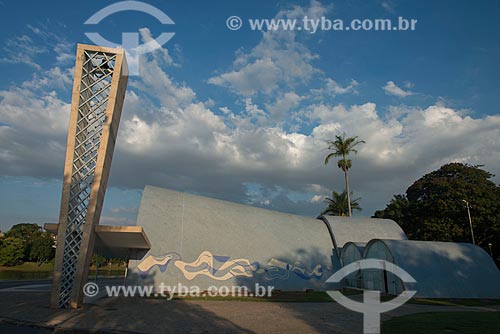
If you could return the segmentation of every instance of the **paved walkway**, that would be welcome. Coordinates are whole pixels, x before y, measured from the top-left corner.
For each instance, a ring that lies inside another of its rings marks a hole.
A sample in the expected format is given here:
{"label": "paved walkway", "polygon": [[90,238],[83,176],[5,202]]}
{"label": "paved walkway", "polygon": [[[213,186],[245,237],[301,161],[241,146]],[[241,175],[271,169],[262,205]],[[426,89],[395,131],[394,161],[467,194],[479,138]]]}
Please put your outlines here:
{"label": "paved walkway", "polygon": [[[131,298],[105,298],[76,310],[53,310],[48,307],[49,292],[26,288],[14,291],[0,290],[0,318],[10,322],[53,327],[60,329],[77,329],[95,332],[126,333],[267,333],[337,333],[341,334],[362,333],[362,315],[345,309],[336,303],[301,303],[217,301],[195,301],[181,300],[169,301],[157,299]],[[499,311],[498,307],[453,307],[407,304],[402,307],[384,316],[383,319],[393,316],[422,312],[457,311]]]}

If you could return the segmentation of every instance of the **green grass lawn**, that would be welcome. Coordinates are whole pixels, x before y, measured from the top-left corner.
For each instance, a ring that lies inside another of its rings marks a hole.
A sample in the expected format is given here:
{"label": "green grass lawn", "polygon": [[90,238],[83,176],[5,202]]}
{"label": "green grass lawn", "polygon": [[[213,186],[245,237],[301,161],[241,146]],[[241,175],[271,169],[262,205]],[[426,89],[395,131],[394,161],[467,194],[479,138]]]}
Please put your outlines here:
{"label": "green grass lawn", "polygon": [[53,263],[46,263],[38,264],[35,262],[26,262],[19,265],[13,266],[0,266],[0,271],[10,271],[31,272],[49,272],[53,271]]}
{"label": "green grass lawn", "polygon": [[418,298],[414,298],[409,301],[409,303],[414,304],[430,305],[445,306],[483,306],[500,305],[500,299],[432,299]]}
{"label": "green grass lawn", "polygon": [[[53,262],[39,264],[35,262],[25,262],[19,265],[11,266],[0,266],[0,271],[11,271],[32,272],[53,272]],[[112,264],[111,266],[105,265],[99,268],[99,272],[114,271],[125,271],[125,265]],[[90,268],[91,271],[95,271],[95,266],[91,265]]]}
{"label": "green grass lawn", "polygon": [[382,334],[421,334],[453,333],[460,334],[485,334],[500,333],[500,312],[436,312],[434,313],[424,313],[416,314],[394,318],[384,322],[382,325]]}
{"label": "green grass lawn", "polygon": [[[39,264],[35,262],[26,262],[19,265],[13,266],[0,266],[0,280],[22,280],[43,279],[47,279],[51,277],[53,270],[53,263],[47,263]],[[113,264],[111,267],[107,265],[100,268],[98,272],[99,276],[122,276],[125,271],[125,267],[122,265]],[[89,278],[92,278],[95,274],[95,266],[90,266]]]}

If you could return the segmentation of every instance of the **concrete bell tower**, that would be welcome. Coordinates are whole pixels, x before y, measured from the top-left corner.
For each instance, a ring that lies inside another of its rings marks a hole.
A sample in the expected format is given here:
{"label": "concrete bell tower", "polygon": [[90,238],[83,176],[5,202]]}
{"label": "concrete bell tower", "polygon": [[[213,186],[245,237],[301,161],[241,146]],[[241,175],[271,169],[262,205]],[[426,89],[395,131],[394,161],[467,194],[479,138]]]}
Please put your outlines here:
{"label": "concrete bell tower", "polygon": [[119,49],[79,44],[77,48],[71,108],[64,173],[64,177],[58,229],[58,236],[51,299],[51,308],[75,308],[81,305],[83,300],[83,287],[87,280],[95,239],[95,227],[99,222],[116,140],[128,78],[128,70],[124,49]]}

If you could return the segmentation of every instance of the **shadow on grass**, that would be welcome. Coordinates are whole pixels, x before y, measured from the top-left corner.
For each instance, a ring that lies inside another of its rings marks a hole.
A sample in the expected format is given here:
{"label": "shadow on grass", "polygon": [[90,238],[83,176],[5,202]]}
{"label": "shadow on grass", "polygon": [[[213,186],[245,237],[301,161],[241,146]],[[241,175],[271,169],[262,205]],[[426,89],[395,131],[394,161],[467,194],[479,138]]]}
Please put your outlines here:
{"label": "shadow on grass", "polygon": [[414,304],[426,305],[447,306],[485,306],[500,305],[500,299],[434,299],[418,298],[414,298],[409,301],[409,303]]}
{"label": "shadow on grass", "polygon": [[402,333],[409,334],[434,334],[441,333],[474,334],[497,333],[500,327],[500,312],[438,312],[436,313],[423,313],[404,316],[395,318],[385,321],[382,325],[382,334],[398,334]]}

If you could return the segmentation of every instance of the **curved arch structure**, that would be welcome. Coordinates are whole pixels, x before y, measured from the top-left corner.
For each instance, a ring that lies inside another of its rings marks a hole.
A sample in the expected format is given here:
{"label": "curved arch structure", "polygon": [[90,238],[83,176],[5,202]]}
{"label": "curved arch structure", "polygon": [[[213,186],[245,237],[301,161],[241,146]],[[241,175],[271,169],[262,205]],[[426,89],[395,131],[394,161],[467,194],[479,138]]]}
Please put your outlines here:
{"label": "curved arch structure", "polygon": [[352,263],[363,259],[363,254],[365,246],[365,243],[361,243],[347,242],[342,249],[341,258],[342,267]]}
{"label": "curved arch structure", "polygon": [[[412,275],[417,282],[415,288],[417,297],[440,298],[500,298],[500,273],[489,255],[481,248],[471,244],[461,243],[402,240],[386,240],[376,239],[368,242],[363,257],[382,259],[394,263]],[[400,280],[390,275],[384,281],[380,272],[371,274],[363,274],[365,287],[397,294],[405,288]]]}
{"label": "curved arch structure", "polygon": [[332,274],[332,242],[324,223],[320,220],[253,207],[169,190],[146,185],[142,198],[137,220],[137,224],[143,227],[153,247],[141,261],[131,261],[130,266],[133,278],[137,284],[150,280],[156,285],[162,282],[166,285],[175,286],[179,283],[186,286],[196,285],[203,290],[213,286],[223,286],[243,285],[253,288],[256,283],[273,286],[277,289],[288,290],[324,289],[324,281]]}
{"label": "curved arch structure", "polygon": [[364,258],[378,258],[395,264],[412,275],[417,280],[416,287],[405,286],[397,276],[387,270],[373,269],[353,273],[352,282],[345,280],[341,284],[358,288],[378,290],[398,295],[404,290],[416,290],[419,297],[448,298],[500,298],[499,286],[500,274],[487,254],[480,248],[467,244],[415,241],[408,240],[400,227],[393,220],[322,216],[319,220],[150,186],[145,186],[136,224],[142,226],[151,243],[151,249],[142,259],[130,261],[131,280],[138,285],[155,285],[197,287],[202,290],[215,286],[245,286],[253,291],[256,283],[282,290],[298,291],[306,289],[325,290],[327,279],[341,267]]}
{"label": "curved arch structure", "polygon": [[[340,261],[343,267],[355,262],[359,261],[363,259],[363,252],[365,244],[363,243],[359,243],[347,242],[342,249]],[[347,276],[344,280],[344,282],[347,287],[358,288],[364,288],[361,279],[361,275],[360,270],[356,272],[351,274]]]}
{"label": "curved arch structure", "polygon": [[366,244],[371,240],[376,238],[387,239],[406,240],[407,236],[398,224],[392,220],[388,219],[360,218],[355,218],[323,215],[318,218],[324,221],[327,225],[329,230],[335,247],[337,251],[337,255],[340,260],[342,249],[346,243],[351,242],[362,244]]}

